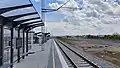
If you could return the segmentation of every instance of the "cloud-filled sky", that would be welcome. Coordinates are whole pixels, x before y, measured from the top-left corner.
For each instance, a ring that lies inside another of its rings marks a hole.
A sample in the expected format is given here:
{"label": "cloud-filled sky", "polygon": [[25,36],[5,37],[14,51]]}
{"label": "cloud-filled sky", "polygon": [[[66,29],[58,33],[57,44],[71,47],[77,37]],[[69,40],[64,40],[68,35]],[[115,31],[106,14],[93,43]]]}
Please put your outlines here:
{"label": "cloud-filled sky", "polygon": [[[69,2],[65,5],[59,10],[55,12],[48,13],[44,14],[46,15],[46,22],[45,22],[48,32],[52,32],[55,35],[72,35],[95,34],[107,34],[120,33],[120,15],[120,0],[70,0],[70,2]],[[50,8],[55,9],[59,7],[67,1],[69,0],[44,0],[46,1],[45,5],[46,4],[45,8]],[[0,2],[0,8],[1,8],[5,6],[16,5],[21,4],[25,4],[29,2],[29,0],[16,0],[12,3],[8,3],[12,0],[4,0]],[[35,7],[39,13],[40,16],[41,14],[41,0],[31,0],[33,3]],[[12,13],[4,14],[6,17],[8,14],[15,13],[16,15],[16,12],[10,12]],[[35,31],[39,31],[40,28],[36,28]],[[20,13],[25,13],[21,11],[22,12],[17,12]],[[33,17],[35,16],[31,16],[29,17]]]}
{"label": "cloud-filled sky", "polygon": [[[118,32],[116,33],[120,33],[119,29],[120,29],[120,1],[118,0],[119,1],[113,0],[69,0],[71,1],[64,6],[65,7],[72,7],[70,8],[62,8],[58,11],[56,12],[63,15],[64,15],[63,19],[60,21],[55,22],[59,24],[59,26],[66,26],[66,28],[60,27],[56,27],[56,29],[58,28],[62,28],[60,32],[62,34],[69,34],[73,35],[78,34],[112,34]],[[66,2],[68,0],[57,0],[57,2],[51,3],[49,3],[50,8],[57,8],[62,5],[61,4]],[[53,29],[51,29],[52,32],[56,31]],[[54,23],[48,22],[49,23],[53,24]],[[64,22],[62,23],[60,25],[60,22]],[[69,26],[73,25],[72,26],[72,27]],[[78,9],[81,8],[83,9]],[[64,33],[67,32],[69,33]],[[48,26],[49,28],[49,25]],[[54,25],[53,26],[54,28]]]}

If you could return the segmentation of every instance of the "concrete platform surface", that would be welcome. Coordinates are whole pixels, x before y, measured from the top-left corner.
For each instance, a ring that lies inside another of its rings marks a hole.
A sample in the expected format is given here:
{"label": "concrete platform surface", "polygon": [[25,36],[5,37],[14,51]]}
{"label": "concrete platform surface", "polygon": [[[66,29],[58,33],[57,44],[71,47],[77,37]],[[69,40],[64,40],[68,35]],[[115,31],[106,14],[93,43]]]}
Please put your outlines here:
{"label": "concrete platform surface", "polygon": [[32,54],[31,54],[26,57],[24,58],[26,59],[21,59],[20,63],[18,63],[14,64],[14,68],[68,68],[68,66],[59,49],[57,45],[53,39],[50,40],[46,43],[45,44],[40,46],[38,45],[33,45],[31,50],[28,52],[36,52]]}
{"label": "concrete platform surface", "polygon": [[33,54],[31,54],[26,57],[24,58],[26,59],[23,59],[19,62],[21,63],[18,63],[14,64],[14,68],[46,68],[47,67],[49,58],[51,45],[50,46],[51,40],[48,41],[48,42],[43,45],[39,46],[40,45],[36,45],[32,46],[32,49],[28,52],[36,52]]}

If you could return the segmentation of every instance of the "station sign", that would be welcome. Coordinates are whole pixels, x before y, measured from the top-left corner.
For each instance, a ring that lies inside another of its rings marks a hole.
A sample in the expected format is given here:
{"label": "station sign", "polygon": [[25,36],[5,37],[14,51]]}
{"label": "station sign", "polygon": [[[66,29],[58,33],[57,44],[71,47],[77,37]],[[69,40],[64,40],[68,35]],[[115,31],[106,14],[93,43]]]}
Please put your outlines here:
{"label": "station sign", "polygon": [[22,46],[22,38],[16,38],[16,49],[23,47]]}

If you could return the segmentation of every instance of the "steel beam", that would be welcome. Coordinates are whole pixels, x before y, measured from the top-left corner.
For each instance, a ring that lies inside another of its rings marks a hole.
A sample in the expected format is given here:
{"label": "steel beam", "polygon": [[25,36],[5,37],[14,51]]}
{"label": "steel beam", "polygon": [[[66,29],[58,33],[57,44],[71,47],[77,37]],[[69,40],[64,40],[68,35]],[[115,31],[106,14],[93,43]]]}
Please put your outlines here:
{"label": "steel beam", "polygon": [[[21,24],[25,24],[23,23],[31,20],[40,19],[40,17],[36,17],[37,18],[24,19],[26,20],[15,21],[16,23],[15,22],[14,27],[16,27]],[[41,21],[42,21],[42,20],[41,19]]]}
{"label": "steel beam", "polygon": [[3,8],[0,9],[0,14],[10,11],[23,8],[34,6],[31,4],[26,4],[28,5],[23,5],[11,7]]}
{"label": "steel beam", "polygon": [[3,25],[0,25],[0,66],[4,65],[3,64],[3,58],[4,48],[4,44],[3,41],[4,43],[3,36]]}
{"label": "steel beam", "polygon": [[29,25],[41,22],[43,21],[41,20],[37,21],[31,22],[20,24],[23,25]]}
{"label": "steel beam", "polygon": [[40,19],[40,17],[36,17],[36,18],[24,19],[25,20],[14,21],[19,24],[32,20],[39,19]]}
{"label": "steel beam", "polygon": [[[28,53],[28,30],[26,33],[26,53]],[[28,56],[28,54],[25,55]]]}
{"label": "steel beam", "polygon": [[29,13],[17,15],[8,17],[7,18],[11,20],[14,20],[25,16],[37,14],[37,12],[31,12],[33,13]]}
{"label": "steel beam", "polygon": [[23,29],[26,31],[30,31],[32,29],[40,26],[44,26],[44,24],[40,23],[39,24],[28,26],[25,28]]}
{"label": "steel beam", "polygon": [[33,35],[36,35],[41,33],[43,32],[38,32]]}
{"label": "steel beam", "polygon": [[[11,30],[11,39],[10,44],[11,48],[10,55],[10,63],[12,64],[13,62],[13,33],[14,31],[12,27]],[[11,64],[10,68],[12,68],[14,66],[12,65]]]}
{"label": "steel beam", "polygon": [[[22,51],[23,49],[23,55],[25,52],[25,33],[23,29],[23,45],[22,49],[23,47]],[[25,57],[26,56],[21,57],[24,59]]]}
{"label": "steel beam", "polygon": [[[18,59],[17,61],[19,64],[20,60],[20,48],[18,48],[17,51],[17,57]],[[18,38],[20,38],[20,29],[18,29]]]}
{"label": "steel beam", "polygon": [[[23,24],[22,23],[19,27],[19,29],[26,28],[28,28],[32,26],[33,25],[29,25],[31,24],[36,25],[33,23],[37,23],[42,21],[34,21],[36,22],[31,22]],[[41,26],[45,24],[42,23],[39,23]]]}
{"label": "steel beam", "polygon": [[[9,23],[12,23],[12,21],[2,16],[0,16],[0,24],[4,25],[3,26]],[[11,24],[11,26],[12,26],[12,25]],[[9,26],[8,25],[8,27],[9,27]]]}

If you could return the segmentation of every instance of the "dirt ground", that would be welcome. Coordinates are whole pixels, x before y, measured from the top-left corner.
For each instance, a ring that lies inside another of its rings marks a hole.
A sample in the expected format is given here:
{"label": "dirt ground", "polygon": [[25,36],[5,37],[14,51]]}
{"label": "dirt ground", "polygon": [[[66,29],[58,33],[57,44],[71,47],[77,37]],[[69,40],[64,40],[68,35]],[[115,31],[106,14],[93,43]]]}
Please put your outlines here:
{"label": "dirt ground", "polygon": [[111,46],[107,45],[102,45],[98,43],[99,44],[89,41],[83,41],[69,40],[67,38],[67,43],[75,45],[73,46],[75,47],[79,48],[77,47],[84,49],[82,50],[93,55],[100,58],[113,64],[118,68],[120,68],[120,46],[113,46],[115,45]]}

